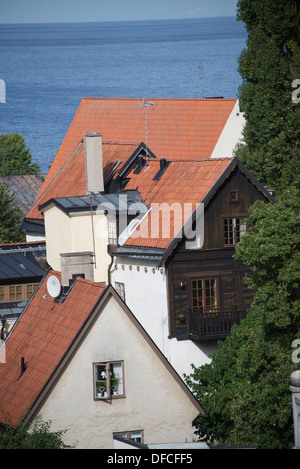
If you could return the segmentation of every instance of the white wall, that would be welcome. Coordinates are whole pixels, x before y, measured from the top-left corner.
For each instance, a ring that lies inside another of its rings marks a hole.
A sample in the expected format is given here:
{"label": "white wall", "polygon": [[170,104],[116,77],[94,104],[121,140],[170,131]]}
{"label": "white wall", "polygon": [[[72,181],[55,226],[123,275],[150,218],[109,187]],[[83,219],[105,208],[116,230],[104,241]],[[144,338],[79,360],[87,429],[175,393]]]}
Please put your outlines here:
{"label": "white wall", "polygon": [[115,286],[115,282],[120,282],[125,284],[125,289],[126,303],[130,309],[181,377],[184,373],[189,374],[191,371],[191,363],[198,366],[211,362],[207,356],[217,350],[217,345],[215,341],[206,343],[201,343],[189,340],[179,341],[175,338],[169,339],[169,327],[166,272],[164,268],[157,269],[154,262],[147,261],[139,261],[135,259],[115,258],[111,271],[111,280],[112,286]]}
{"label": "white wall", "polygon": [[[77,443],[77,448],[114,448],[113,432],[143,430],[145,443],[166,443],[192,441],[195,436],[193,432],[192,421],[198,414],[198,410],[190,399],[183,391],[177,382],[114,298],[110,297],[105,306],[62,374],[38,413],[46,421],[51,420],[51,430],[68,430],[63,440],[67,444]],[[117,398],[110,401],[93,400],[93,370],[92,363],[110,361],[124,360],[125,398]]]}
{"label": "white wall", "polygon": [[[61,262],[60,253],[70,253],[90,251],[94,253],[94,245],[96,257],[95,260],[94,281],[99,282],[107,282],[108,272],[108,267],[110,263],[110,257],[107,252],[108,236],[108,228],[107,217],[103,214],[98,213],[93,215],[93,221],[90,213],[84,213],[70,216],[55,206],[54,206],[45,211],[44,216],[45,223],[46,243],[47,261],[54,270],[61,271]],[[93,229],[94,231],[94,239],[93,236]]]}
{"label": "white wall", "polygon": [[242,134],[245,122],[244,115],[240,112],[239,107],[239,102],[237,101],[227,121],[211,156],[212,158],[234,157],[234,150],[237,144],[237,143],[241,142],[243,138]]}

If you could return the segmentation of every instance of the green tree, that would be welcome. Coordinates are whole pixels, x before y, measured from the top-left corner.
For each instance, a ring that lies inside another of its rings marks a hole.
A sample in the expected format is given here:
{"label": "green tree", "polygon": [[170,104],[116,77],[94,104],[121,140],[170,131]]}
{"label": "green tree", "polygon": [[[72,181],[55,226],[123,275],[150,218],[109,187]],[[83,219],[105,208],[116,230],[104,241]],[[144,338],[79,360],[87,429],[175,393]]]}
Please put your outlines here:
{"label": "green tree", "polygon": [[0,184],[0,243],[8,243],[22,241],[26,240],[23,232],[17,234],[17,231],[20,225],[23,216],[22,212],[18,206],[17,206],[13,195],[10,193],[9,188],[6,184]]}
{"label": "green tree", "polygon": [[4,176],[28,174],[37,174],[39,171],[39,164],[31,162],[31,156],[30,151],[26,148],[25,141],[22,135],[15,133],[7,134],[0,135],[0,176]]}
{"label": "green tree", "polygon": [[37,418],[30,429],[27,427],[19,427],[16,429],[9,427],[2,427],[0,430],[0,449],[64,449],[73,448],[74,446],[66,445],[63,441],[63,435],[67,432],[64,430],[55,432],[51,432],[50,429],[51,421],[44,422],[41,418]]}
{"label": "green tree", "polygon": [[261,448],[288,448],[293,446],[293,426],[289,378],[291,373],[297,366],[292,360],[292,343],[295,338],[300,338],[300,269],[299,236],[300,231],[299,194],[295,188],[290,188],[281,198],[278,204],[266,204],[258,201],[251,209],[248,221],[249,230],[237,246],[235,257],[241,260],[252,268],[253,274],[248,279],[249,286],[256,292],[251,311],[239,326],[234,326],[229,337],[220,344],[220,348],[212,357],[211,363],[199,368],[193,367],[193,373],[187,378],[187,382],[192,389],[206,411],[206,416],[198,416],[195,423],[198,433],[202,438],[221,441],[225,444],[254,444]]}
{"label": "green tree", "polygon": [[293,81],[300,78],[300,0],[239,0],[237,8],[238,19],[244,22],[248,34],[247,47],[242,53],[239,59],[239,72],[243,80],[239,93],[240,106],[245,115],[246,122],[244,130],[244,145],[240,145],[235,154],[256,176],[262,183],[278,191],[287,187],[291,184],[299,184],[300,136],[300,105],[291,100],[294,89],[292,85]]}

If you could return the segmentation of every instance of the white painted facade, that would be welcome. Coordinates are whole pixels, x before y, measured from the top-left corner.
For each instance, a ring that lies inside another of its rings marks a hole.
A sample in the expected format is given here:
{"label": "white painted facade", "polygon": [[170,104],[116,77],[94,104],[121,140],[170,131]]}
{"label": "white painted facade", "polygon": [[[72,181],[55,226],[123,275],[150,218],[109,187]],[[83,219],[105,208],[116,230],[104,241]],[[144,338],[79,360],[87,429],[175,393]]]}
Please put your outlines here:
{"label": "white painted facade", "polygon": [[[145,444],[157,443],[192,442],[195,438],[192,425],[193,420],[200,412],[194,400],[182,386],[174,373],[155,348],[143,335],[139,327],[112,295],[110,295],[105,301],[91,326],[79,344],[71,359],[64,368],[39,408],[39,415],[46,421],[51,421],[51,431],[68,429],[63,438],[66,444],[76,444],[77,449],[91,449],[104,448],[109,449],[114,447],[113,433],[143,431]],[[93,363],[117,361],[124,361],[124,378],[125,396],[109,400],[94,399],[93,388]]]}
{"label": "white painted facade", "polygon": [[222,131],[217,143],[211,156],[211,158],[216,158],[233,157],[235,148],[238,143],[242,143],[243,137],[243,130],[245,122],[244,114],[240,112],[239,105],[239,101],[236,101],[232,111]]}
{"label": "white painted facade", "polygon": [[115,258],[111,271],[111,283],[114,288],[117,281],[125,284],[125,302],[147,332],[152,338],[174,368],[181,377],[185,374],[189,374],[192,370],[191,365],[199,366],[210,362],[209,355],[217,350],[217,346],[216,342],[198,343],[194,341],[190,340],[179,341],[175,338],[169,338],[168,294],[165,267],[157,268],[155,262],[124,258]]}

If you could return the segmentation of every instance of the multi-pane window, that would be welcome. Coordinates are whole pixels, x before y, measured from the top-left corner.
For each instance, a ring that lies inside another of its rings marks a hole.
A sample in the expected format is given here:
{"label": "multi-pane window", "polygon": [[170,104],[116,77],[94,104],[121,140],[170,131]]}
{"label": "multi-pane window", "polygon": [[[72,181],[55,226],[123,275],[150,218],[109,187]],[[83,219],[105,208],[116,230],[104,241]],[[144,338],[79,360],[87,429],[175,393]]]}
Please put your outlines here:
{"label": "multi-pane window", "polygon": [[108,240],[109,244],[113,245],[117,245],[118,244],[117,237],[117,222],[115,219],[109,218],[108,219]]}
{"label": "multi-pane window", "polygon": [[124,386],[124,364],[121,360],[120,362],[112,362],[94,363],[94,397],[97,399],[109,399],[117,397],[125,397]]}
{"label": "multi-pane window", "polygon": [[22,285],[12,285],[14,286],[9,286],[9,299],[10,301],[14,300],[18,300],[22,299]]}
{"label": "multi-pane window", "polygon": [[25,301],[29,299],[37,288],[38,284],[25,284],[21,285],[13,285],[1,286],[0,289],[0,302],[19,301]]}
{"label": "multi-pane window", "polygon": [[124,302],[125,302],[125,287],[124,283],[116,282],[115,283],[115,289]]}
{"label": "multi-pane window", "polygon": [[191,281],[192,306],[193,307],[200,311],[204,312],[208,312],[213,310],[217,308],[218,303],[217,298],[217,279],[195,279]]}
{"label": "multi-pane window", "polygon": [[246,233],[247,227],[246,223],[243,220],[243,218],[225,218],[224,221],[224,245],[227,246],[233,246],[237,244],[240,240],[242,236]]}

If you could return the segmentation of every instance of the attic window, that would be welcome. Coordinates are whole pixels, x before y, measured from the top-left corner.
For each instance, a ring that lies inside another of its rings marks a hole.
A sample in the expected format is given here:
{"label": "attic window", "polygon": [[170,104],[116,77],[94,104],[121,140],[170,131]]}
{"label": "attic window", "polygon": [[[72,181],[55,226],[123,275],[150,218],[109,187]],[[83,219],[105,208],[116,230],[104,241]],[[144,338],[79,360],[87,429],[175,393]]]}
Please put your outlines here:
{"label": "attic window", "polygon": [[244,221],[243,218],[225,218],[224,221],[224,245],[227,246],[235,246],[240,240],[242,236],[246,233],[247,229],[247,225]]}
{"label": "attic window", "polygon": [[232,203],[239,202],[239,191],[237,190],[232,190],[230,193],[230,202]]}
{"label": "attic window", "polygon": [[102,399],[104,400],[121,397],[125,397],[124,386],[124,364],[123,360],[118,362],[110,362],[94,363],[93,365],[94,373],[93,371],[94,381],[94,399]]}

